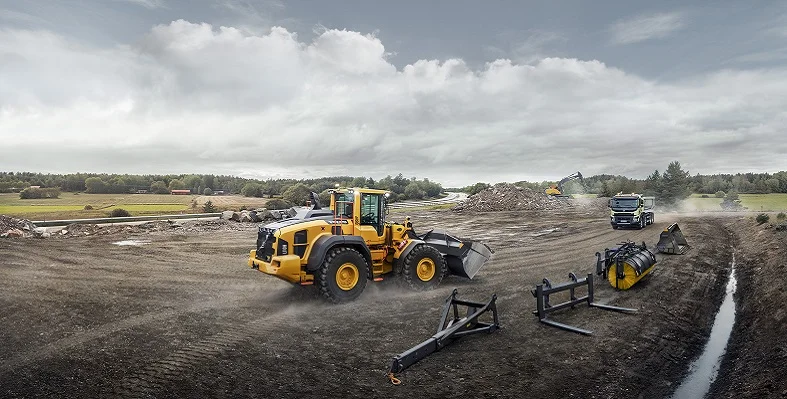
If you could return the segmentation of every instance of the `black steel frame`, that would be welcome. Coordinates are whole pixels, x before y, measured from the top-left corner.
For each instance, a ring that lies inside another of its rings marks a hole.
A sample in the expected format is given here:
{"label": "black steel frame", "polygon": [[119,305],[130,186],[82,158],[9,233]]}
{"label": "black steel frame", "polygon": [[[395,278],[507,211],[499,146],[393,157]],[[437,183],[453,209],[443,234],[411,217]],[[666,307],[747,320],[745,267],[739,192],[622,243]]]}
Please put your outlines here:
{"label": "black steel frame", "polygon": [[[537,308],[533,313],[538,317],[540,322],[555,327],[569,331],[586,335],[592,335],[592,331],[572,326],[547,319],[547,314],[559,310],[569,307],[573,308],[576,305],[585,302],[591,307],[620,312],[629,313],[635,313],[638,309],[619,307],[595,303],[594,298],[593,274],[589,273],[586,278],[578,279],[574,273],[569,273],[570,282],[561,283],[553,286],[549,280],[544,278],[542,284],[536,285],[535,290],[531,291],[536,298]],[[555,293],[569,290],[570,294],[570,300],[559,304],[553,305],[549,303],[549,296]],[[587,286],[587,295],[580,297],[575,297],[575,288]]]}
{"label": "black steel frame", "polygon": [[[394,357],[390,369],[390,373],[398,373],[449,344],[455,339],[464,336],[484,332],[490,333],[500,328],[496,305],[496,295],[492,295],[491,299],[486,303],[481,303],[457,299],[457,288],[452,293],[446,300],[442,310],[436,334],[421,343]],[[478,317],[487,312],[492,312],[493,323],[478,322]],[[466,316],[460,318],[458,306],[467,306]],[[453,317],[449,320],[449,312],[453,308]]]}

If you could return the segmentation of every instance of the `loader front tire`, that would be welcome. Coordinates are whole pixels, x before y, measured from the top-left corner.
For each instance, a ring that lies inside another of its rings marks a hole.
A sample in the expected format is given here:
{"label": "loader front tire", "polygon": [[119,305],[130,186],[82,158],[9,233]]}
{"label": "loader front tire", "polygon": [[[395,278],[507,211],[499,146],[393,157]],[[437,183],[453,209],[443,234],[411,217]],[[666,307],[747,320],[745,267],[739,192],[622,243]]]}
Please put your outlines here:
{"label": "loader front tire", "polygon": [[335,247],[329,251],[316,276],[317,283],[321,296],[334,303],[348,302],[357,299],[364,290],[368,277],[368,267],[365,259],[357,250],[347,247]]}
{"label": "loader front tire", "polygon": [[447,265],[441,253],[435,248],[429,245],[424,244],[420,244],[411,251],[405,258],[403,262],[402,273],[403,281],[411,288],[417,291],[424,291],[433,289],[437,287],[448,272]]}

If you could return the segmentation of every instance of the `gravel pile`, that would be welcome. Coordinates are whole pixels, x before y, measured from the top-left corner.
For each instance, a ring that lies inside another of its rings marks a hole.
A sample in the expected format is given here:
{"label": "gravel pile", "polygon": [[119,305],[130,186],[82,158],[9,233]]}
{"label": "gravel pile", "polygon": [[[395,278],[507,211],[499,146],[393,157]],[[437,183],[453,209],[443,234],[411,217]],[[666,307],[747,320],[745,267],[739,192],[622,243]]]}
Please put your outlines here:
{"label": "gravel pile", "polygon": [[573,207],[567,198],[558,198],[546,195],[542,192],[538,192],[528,188],[518,187],[512,184],[504,183],[499,183],[472,196],[452,209],[456,211],[482,212],[495,211],[532,210],[548,210],[563,209]]}
{"label": "gravel pile", "polygon": [[573,210],[591,212],[604,212],[607,208],[607,198],[584,198],[580,199],[564,198],[550,196],[540,191],[520,187],[507,183],[499,183],[472,196],[452,209],[461,212],[480,212],[530,210],[534,211],[547,210]]}
{"label": "gravel pile", "polygon": [[194,233],[218,231],[240,231],[249,229],[248,224],[242,224],[231,222],[226,220],[170,221],[157,221],[145,223],[137,225],[112,225],[102,226],[94,224],[72,224],[65,227],[60,231],[52,234],[73,237],[80,236],[95,236],[110,235],[122,233],[150,233],[165,232]]}
{"label": "gravel pile", "polygon": [[33,236],[36,226],[28,220],[24,219],[20,219],[4,215],[0,215],[0,237],[4,238],[11,237],[29,237]]}

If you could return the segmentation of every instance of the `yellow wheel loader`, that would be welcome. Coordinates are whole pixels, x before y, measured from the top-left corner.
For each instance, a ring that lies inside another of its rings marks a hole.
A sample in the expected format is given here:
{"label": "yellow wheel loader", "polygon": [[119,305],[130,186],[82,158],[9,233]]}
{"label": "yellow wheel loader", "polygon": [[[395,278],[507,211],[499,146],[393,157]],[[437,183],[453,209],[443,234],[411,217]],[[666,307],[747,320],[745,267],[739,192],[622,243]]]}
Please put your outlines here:
{"label": "yellow wheel loader", "polygon": [[384,277],[396,277],[412,289],[419,290],[434,289],[449,274],[471,279],[491,256],[492,250],[483,243],[462,240],[440,230],[431,230],[423,234],[416,234],[408,216],[402,224],[385,221],[388,193],[383,190],[359,188],[330,190],[330,209],[322,209],[314,193],[312,197],[312,207],[291,218],[269,224],[259,228],[255,250],[250,251],[248,266],[295,284],[316,285],[324,298],[335,303],[350,301],[359,297],[369,280],[382,281]]}

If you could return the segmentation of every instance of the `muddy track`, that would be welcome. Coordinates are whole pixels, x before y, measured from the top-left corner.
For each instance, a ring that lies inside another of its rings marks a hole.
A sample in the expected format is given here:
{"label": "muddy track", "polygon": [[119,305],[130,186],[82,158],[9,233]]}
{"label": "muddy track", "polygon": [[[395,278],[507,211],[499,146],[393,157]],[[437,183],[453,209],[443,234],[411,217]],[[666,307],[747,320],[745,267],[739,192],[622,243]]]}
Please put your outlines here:
{"label": "muddy track", "polygon": [[[536,304],[529,290],[545,276],[554,282],[566,281],[569,271],[581,276],[595,269],[595,253],[627,239],[655,246],[660,230],[677,217],[661,216],[658,223],[643,230],[612,230],[604,215],[507,212],[470,215],[443,211],[411,211],[417,232],[439,227],[463,237],[481,238],[497,252],[472,281],[449,276],[437,290],[421,293],[405,290],[392,278],[370,285],[357,302],[332,306],[319,300],[315,287],[295,287],[245,267],[245,259],[254,239],[254,230],[215,233],[134,235],[152,242],[141,247],[117,247],[112,241],[130,238],[119,234],[112,237],[0,241],[0,258],[6,262],[0,270],[0,322],[5,327],[0,334],[0,397],[52,396],[67,397],[257,396],[274,397],[312,396],[365,397],[391,396],[442,397],[458,394],[487,397],[520,397],[524,391],[536,397],[650,398],[667,396],[677,385],[689,362],[701,348],[722,294],[730,252],[727,233],[721,222],[688,217],[678,221],[694,248],[687,256],[661,256],[653,274],[626,292],[615,291],[604,280],[595,283],[598,301],[640,309],[637,315],[625,315],[579,306],[554,315],[555,320],[595,331],[589,338],[540,324],[531,312]],[[395,387],[384,377],[392,357],[433,335],[442,302],[457,287],[460,298],[482,301],[497,293],[502,329],[492,334],[463,338],[399,374],[404,384]]]}

